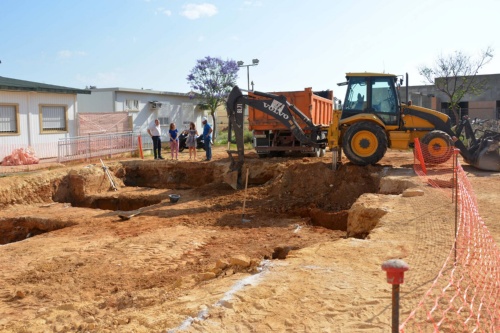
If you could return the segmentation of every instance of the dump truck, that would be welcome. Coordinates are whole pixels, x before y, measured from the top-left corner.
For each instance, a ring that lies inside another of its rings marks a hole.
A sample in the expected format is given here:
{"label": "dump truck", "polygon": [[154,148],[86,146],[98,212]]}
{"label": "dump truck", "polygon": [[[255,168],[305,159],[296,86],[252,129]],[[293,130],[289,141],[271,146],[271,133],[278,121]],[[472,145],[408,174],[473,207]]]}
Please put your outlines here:
{"label": "dump truck", "polygon": [[[332,110],[331,120],[325,139],[323,136],[325,129],[322,125],[314,124],[310,118],[288,101],[284,94],[274,94],[255,91],[245,96],[236,85],[228,97],[226,105],[231,127],[235,133],[238,151],[228,151],[231,161],[230,171],[233,176],[227,177],[235,188],[241,186],[241,169],[244,162],[243,129],[243,105],[255,108],[277,120],[291,131],[292,135],[300,142],[301,146],[313,149],[324,149],[327,145],[331,152],[334,166],[339,163],[343,151],[350,162],[357,165],[375,164],[382,159],[388,148],[403,149],[409,148],[417,137],[424,144],[425,154],[428,163],[438,164],[447,161],[453,153],[453,147],[457,147],[465,161],[475,167],[483,170],[500,171],[500,133],[488,131],[480,134],[473,132],[466,117],[454,131],[449,117],[441,112],[413,105],[410,101],[402,102],[399,93],[404,78],[391,73],[346,73],[346,81],[338,85],[347,85],[346,98],[340,108]],[[465,143],[458,139],[464,129],[467,139]],[[300,126],[297,118],[303,121],[307,126]],[[237,160],[232,154],[237,153]]]}
{"label": "dump truck", "polygon": [[[297,152],[311,156],[324,156],[325,152],[325,148],[314,147],[301,141],[290,128],[290,123],[285,124],[281,122],[274,112],[271,114],[261,111],[258,107],[249,106],[248,111],[248,123],[253,135],[253,146],[260,157],[275,156],[281,156],[288,152]],[[312,139],[324,139],[327,134],[328,128],[332,120],[333,100],[334,100],[333,91],[329,90],[316,92],[313,92],[312,88],[306,88],[302,91],[293,91],[273,92],[269,94],[283,96],[295,109],[295,117],[297,124],[305,135]],[[249,90],[248,95],[249,99],[263,100],[267,97]],[[279,115],[280,110],[276,110]]]}

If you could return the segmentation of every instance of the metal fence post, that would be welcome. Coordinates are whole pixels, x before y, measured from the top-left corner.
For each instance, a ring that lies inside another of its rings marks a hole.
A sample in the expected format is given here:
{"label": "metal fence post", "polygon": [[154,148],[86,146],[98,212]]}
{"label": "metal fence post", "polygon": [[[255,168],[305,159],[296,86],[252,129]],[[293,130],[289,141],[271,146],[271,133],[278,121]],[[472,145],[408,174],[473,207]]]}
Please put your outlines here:
{"label": "metal fence post", "polygon": [[88,160],[92,159],[91,158],[91,152],[90,137],[90,132],[88,135],[88,153],[89,155]]}
{"label": "metal fence post", "polygon": [[399,312],[400,286],[404,281],[404,272],[410,268],[403,260],[397,259],[386,260],[382,265],[382,270],[387,272],[387,282],[393,286],[392,291],[392,333],[397,333],[399,330]]}

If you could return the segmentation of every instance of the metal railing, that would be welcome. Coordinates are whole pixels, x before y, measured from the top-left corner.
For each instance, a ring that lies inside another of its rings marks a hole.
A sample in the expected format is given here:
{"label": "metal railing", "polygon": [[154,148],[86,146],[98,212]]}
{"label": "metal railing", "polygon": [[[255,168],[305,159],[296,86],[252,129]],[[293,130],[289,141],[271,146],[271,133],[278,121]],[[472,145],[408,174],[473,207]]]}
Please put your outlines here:
{"label": "metal railing", "polygon": [[[100,134],[91,134],[84,136],[75,137],[60,139],[57,141],[40,144],[36,144],[28,146],[34,150],[36,158],[47,160],[57,158],[57,162],[61,163],[70,161],[90,159],[102,156],[133,152],[138,150],[138,136],[140,135],[142,139],[142,146],[143,150],[152,150],[153,146],[151,136],[141,133],[135,133],[130,131],[130,132]],[[0,164],[5,156],[10,155],[14,149],[25,148],[29,148],[24,145],[14,144],[2,144],[0,147]],[[162,137],[162,141],[166,141],[166,137]]]}
{"label": "metal railing", "polygon": [[92,135],[77,137],[61,139],[58,142],[58,162],[62,163],[63,162],[75,160],[97,158],[95,157],[124,153],[131,152],[138,149],[138,143],[137,136],[132,132],[124,132],[122,133],[112,133],[96,135]]}

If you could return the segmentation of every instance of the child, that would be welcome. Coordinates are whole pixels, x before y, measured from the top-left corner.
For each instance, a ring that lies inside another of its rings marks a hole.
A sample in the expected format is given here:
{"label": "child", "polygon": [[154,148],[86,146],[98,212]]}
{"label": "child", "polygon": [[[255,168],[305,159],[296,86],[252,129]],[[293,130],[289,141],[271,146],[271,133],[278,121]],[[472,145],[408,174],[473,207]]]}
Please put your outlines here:
{"label": "child", "polygon": [[172,124],[171,122],[169,131],[170,139],[170,144],[172,161],[174,158],[174,153],[176,161],[178,158],[179,145],[178,134],[178,129],[177,131],[176,126],[173,122]]}
{"label": "child", "polygon": [[196,139],[198,135],[198,133],[196,129],[196,125],[192,122],[190,122],[186,144],[189,149],[189,158],[191,161],[192,155],[194,160],[196,160],[196,151],[197,147]]}

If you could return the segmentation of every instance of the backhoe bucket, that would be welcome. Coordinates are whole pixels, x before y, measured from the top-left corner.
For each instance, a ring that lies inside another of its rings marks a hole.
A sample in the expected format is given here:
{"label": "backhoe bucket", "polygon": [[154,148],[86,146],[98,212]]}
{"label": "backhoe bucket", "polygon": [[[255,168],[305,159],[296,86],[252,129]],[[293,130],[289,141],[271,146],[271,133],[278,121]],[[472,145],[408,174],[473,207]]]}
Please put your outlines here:
{"label": "backhoe bucket", "polygon": [[223,177],[224,182],[230,185],[233,189],[238,190],[239,186],[239,174],[238,170],[233,170],[235,171],[228,171]]}

